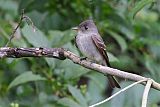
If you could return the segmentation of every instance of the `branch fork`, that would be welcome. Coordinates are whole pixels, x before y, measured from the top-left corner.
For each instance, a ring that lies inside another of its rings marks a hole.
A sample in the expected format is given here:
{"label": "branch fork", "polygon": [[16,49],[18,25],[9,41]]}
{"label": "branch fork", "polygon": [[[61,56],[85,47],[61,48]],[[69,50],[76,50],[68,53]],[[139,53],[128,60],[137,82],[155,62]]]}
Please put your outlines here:
{"label": "branch fork", "polygon": [[147,83],[145,87],[142,99],[142,106],[140,107],[147,107],[147,103],[148,95],[150,89],[153,82],[153,80],[149,78],[145,78],[147,79],[141,80],[130,85],[122,89],[114,94],[108,98],[104,100],[90,106],[88,107],[95,107],[104,103],[110,100],[115,97],[121,93],[134,86],[140,83],[147,82]]}

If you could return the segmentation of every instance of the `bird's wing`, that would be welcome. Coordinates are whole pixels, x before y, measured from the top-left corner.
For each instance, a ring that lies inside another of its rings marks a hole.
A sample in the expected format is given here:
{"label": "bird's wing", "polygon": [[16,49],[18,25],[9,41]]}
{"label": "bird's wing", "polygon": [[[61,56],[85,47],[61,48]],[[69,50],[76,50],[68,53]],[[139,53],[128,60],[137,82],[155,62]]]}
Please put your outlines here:
{"label": "bird's wing", "polygon": [[[101,35],[96,36],[98,35],[92,35],[91,37],[93,41],[93,42],[102,56],[103,56],[106,62],[107,66],[111,67],[109,61],[106,51],[106,47],[101,37],[99,36]],[[115,76],[108,75],[108,78],[110,82],[109,82],[112,88],[117,87],[117,88],[121,88],[119,84],[115,78],[113,77]]]}
{"label": "bird's wing", "polygon": [[102,56],[103,56],[106,62],[107,66],[111,67],[110,66],[109,59],[106,52],[106,47],[101,37],[99,36],[101,35],[95,36],[97,35],[92,35],[91,37],[93,41],[93,42]]}
{"label": "bird's wing", "polygon": [[76,43],[77,36],[76,34],[74,41],[76,47],[78,48],[77,41]]}

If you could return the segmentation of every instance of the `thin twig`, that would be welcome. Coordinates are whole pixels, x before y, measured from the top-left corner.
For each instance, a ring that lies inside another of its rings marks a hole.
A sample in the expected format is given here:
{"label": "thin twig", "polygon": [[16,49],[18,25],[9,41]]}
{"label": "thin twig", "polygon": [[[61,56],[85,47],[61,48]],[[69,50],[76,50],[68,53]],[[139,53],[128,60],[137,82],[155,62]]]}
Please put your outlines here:
{"label": "thin twig", "polygon": [[34,24],[31,19],[31,18],[25,15],[23,16],[25,17],[23,17],[26,21],[28,24],[29,26],[31,24],[32,27],[34,32],[36,31],[35,28]]}
{"label": "thin twig", "polygon": [[15,34],[18,29],[22,23],[23,20],[25,19],[28,24],[29,24],[30,21],[32,27],[33,27],[34,32],[35,32],[35,28],[33,22],[32,21],[28,16],[24,15],[24,9],[22,9],[20,19],[17,26],[16,27],[11,34],[8,42],[6,43],[5,47],[8,47],[9,43],[11,43],[12,40],[15,36]]}
{"label": "thin twig", "polygon": [[140,83],[147,81],[147,79],[143,79],[145,80],[141,80],[130,85],[126,87],[114,94],[108,98],[102,101],[97,103],[90,106],[88,107],[94,107],[104,103],[110,100],[121,93],[134,86]]}
{"label": "thin twig", "polygon": [[24,9],[22,9],[21,14],[21,16],[18,24],[11,34],[10,38],[9,39],[9,40],[5,46],[6,47],[7,47],[14,37],[15,34],[17,30],[20,26],[22,22],[24,14]]}
{"label": "thin twig", "polygon": [[152,79],[148,79],[147,83],[144,90],[142,101],[142,106],[140,107],[147,107],[147,103],[148,95],[150,89],[153,81]]}

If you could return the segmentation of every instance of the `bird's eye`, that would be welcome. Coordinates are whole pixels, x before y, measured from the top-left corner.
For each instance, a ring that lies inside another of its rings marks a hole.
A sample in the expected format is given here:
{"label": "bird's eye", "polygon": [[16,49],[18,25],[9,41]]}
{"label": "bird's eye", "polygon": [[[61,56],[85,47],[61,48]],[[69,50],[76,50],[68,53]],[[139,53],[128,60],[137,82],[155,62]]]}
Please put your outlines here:
{"label": "bird's eye", "polygon": [[86,26],[84,26],[85,30],[87,30],[89,28]]}

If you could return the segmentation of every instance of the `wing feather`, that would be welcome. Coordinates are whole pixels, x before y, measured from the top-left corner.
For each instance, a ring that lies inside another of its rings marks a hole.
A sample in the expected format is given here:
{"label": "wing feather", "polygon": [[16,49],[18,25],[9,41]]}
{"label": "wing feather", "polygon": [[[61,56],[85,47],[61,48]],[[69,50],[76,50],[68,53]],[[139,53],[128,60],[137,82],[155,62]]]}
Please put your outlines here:
{"label": "wing feather", "polygon": [[[99,51],[100,53],[104,58],[106,62],[107,66],[111,67],[109,61],[106,51],[106,47],[102,39],[99,35],[97,36],[93,35],[92,37],[91,35],[93,42]],[[121,88],[118,82],[115,78],[114,76],[108,75],[107,74],[109,81],[109,82],[112,88],[117,87],[117,88]]]}
{"label": "wing feather", "polygon": [[78,48],[77,41],[76,43],[77,37],[77,36],[76,34],[74,41],[76,47]]}
{"label": "wing feather", "polygon": [[106,47],[101,37],[100,36],[92,35],[91,37],[93,41],[93,42],[102,56],[103,56],[106,62],[107,66],[111,67],[110,66],[109,59],[106,52]]}

